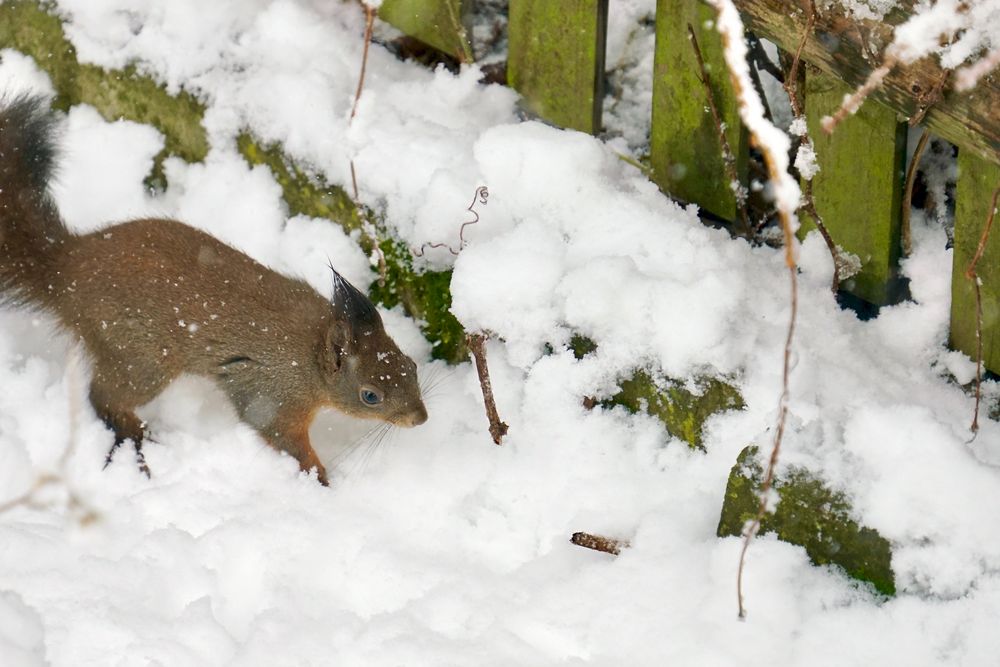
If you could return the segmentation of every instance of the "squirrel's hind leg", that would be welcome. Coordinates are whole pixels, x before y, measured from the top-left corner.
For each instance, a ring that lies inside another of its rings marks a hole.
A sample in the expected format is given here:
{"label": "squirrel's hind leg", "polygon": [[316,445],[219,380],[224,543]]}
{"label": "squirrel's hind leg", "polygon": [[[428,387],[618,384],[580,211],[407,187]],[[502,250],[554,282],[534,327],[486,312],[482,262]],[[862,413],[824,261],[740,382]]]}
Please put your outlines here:
{"label": "squirrel's hind leg", "polygon": [[90,393],[90,400],[97,414],[114,433],[114,441],[105,458],[104,469],[110,464],[115,453],[126,440],[131,441],[135,451],[137,467],[147,478],[151,478],[151,472],[145,458],[142,448],[145,435],[144,422],[134,413],[134,406],[124,406],[120,402],[112,400],[108,392],[97,383],[92,383]]}

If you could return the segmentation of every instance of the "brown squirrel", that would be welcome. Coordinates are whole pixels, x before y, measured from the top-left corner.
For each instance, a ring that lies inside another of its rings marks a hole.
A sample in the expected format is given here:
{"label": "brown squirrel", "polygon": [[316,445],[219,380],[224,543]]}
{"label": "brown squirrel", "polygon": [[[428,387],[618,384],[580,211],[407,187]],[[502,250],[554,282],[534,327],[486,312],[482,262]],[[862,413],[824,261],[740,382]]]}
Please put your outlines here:
{"label": "brown squirrel", "polygon": [[89,396],[96,413],[114,432],[115,442],[107,458],[128,438],[135,447],[141,469],[149,475],[140,451],[145,427],[134,411],[154,398],[176,377],[184,372],[212,378],[229,398],[242,419],[256,429],[270,445],[295,457],[304,471],[316,468],[319,480],[327,485],[326,470],[310,444],[308,428],[317,410],[329,406],[356,417],[377,419],[410,428],[427,420],[415,366],[387,334],[372,302],[333,269],[334,291],[330,302],[305,283],[279,274],[207,234],[171,219],[143,219],[125,222],[82,236],[68,232],[47,189],[55,161],[54,118],[43,98],[21,96],[0,108],[0,297],[5,303],[48,311],[83,344],[93,365]]}

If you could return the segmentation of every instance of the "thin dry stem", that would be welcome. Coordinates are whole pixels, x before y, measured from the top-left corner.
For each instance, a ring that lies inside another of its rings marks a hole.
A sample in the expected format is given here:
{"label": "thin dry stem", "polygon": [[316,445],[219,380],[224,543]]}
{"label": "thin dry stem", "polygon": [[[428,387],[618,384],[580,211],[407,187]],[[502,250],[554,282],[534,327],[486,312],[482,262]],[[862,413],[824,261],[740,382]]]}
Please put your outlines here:
{"label": "thin dry stem", "polygon": [[746,197],[736,169],[736,160],[725,134],[722,121],[715,100],[708,73],[698,43],[695,31],[690,23],[687,23],[689,37],[699,68],[699,79],[702,83],[706,98],[720,144],[726,173],[734,192],[743,228],[743,234],[749,238],[753,233],[753,229],[750,223],[746,203]]}
{"label": "thin dry stem", "polygon": [[492,389],[486,357],[485,346],[487,336],[481,332],[467,335],[467,345],[474,358],[484,399],[484,404],[489,422],[489,431],[495,444],[500,445],[503,437],[508,431],[508,425],[500,420],[497,410]]}
{"label": "thin dry stem", "polygon": [[422,257],[427,248],[447,248],[451,254],[458,255],[461,250],[467,243],[464,237],[464,232],[466,227],[471,225],[478,224],[480,219],[479,213],[473,209],[479,203],[484,206],[488,203],[489,192],[487,186],[479,186],[476,190],[472,201],[466,210],[474,216],[473,219],[467,221],[462,224],[459,229],[459,246],[458,251],[449,245],[444,243],[426,242],[419,249],[411,251],[415,257]]}
{"label": "thin dry stem", "polygon": [[[375,226],[368,214],[361,205],[356,171],[353,158],[350,162],[350,168],[354,203],[359,217],[362,221],[362,229],[371,241],[373,250],[377,258],[379,278],[378,282],[381,287],[385,286],[387,271],[385,256],[379,245]],[[374,22],[377,12],[375,8],[363,2],[363,7],[365,14],[365,27],[363,51],[359,79],[348,124],[352,123],[357,111],[364,84],[370,44],[371,45]]]}
{"label": "thin dry stem", "polygon": [[997,208],[998,200],[1000,196],[1000,183],[999,181],[993,192],[988,215],[975,253],[965,272],[966,278],[972,281],[975,290],[977,316],[976,329],[977,356],[975,401],[974,416],[970,429],[974,435],[979,431],[978,421],[979,409],[981,401],[981,391],[983,356],[982,333],[982,308],[981,291],[976,267],[984,253]]}
{"label": "thin dry stem", "polygon": [[841,106],[833,116],[827,116],[822,119],[822,127],[827,134],[831,134],[835,129],[847,116],[856,112],[864,101],[873,91],[879,87],[884,79],[895,66],[898,61],[895,56],[889,55],[884,60],[881,66],[872,71],[865,83],[858,88],[854,93],[846,98]]}
{"label": "thin dry stem", "polygon": [[925,128],[916,146],[907,171],[905,182],[902,206],[901,227],[901,237],[902,253],[904,257],[909,257],[912,252],[912,240],[911,217],[912,196],[919,164],[930,138],[930,134]]}
{"label": "thin dry stem", "polygon": [[[843,262],[836,244],[817,209],[813,192],[813,184],[811,179],[806,179],[803,191],[803,202],[799,210],[808,214],[820,233],[831,255],[834,267],[830,290],[836,295],[840,285],[840,275]],[[800,118],[804,115],[798,89],[799,74],[798,72],[801,61],[801,55],[809,36],[811,35],[817,18],[815,4],[810,2],[810,13],[802,37],[794,54],[788,73],[784,78],[783,88],[788,96],[794,117]],[[804,129],[799,141],[811,145],[812,143],[807,129]]]}

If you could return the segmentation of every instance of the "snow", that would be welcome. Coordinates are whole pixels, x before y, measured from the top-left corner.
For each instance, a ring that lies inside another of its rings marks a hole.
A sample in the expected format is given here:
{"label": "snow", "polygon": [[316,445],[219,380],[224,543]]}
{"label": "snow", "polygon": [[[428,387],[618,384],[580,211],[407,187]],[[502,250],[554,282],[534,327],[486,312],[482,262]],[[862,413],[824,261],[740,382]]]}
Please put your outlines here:
{"label": "snow", "polygon": [[[213,234],[329,294],[328,258],[355,285],[372,280],[367,258],[351,239],[327,221],[288,216],[269,171],[247,166],[236,153],[234,136],[246,126],[342,185],[349,184],[348,159],[356,161],[363,200],[386,211],[386,221],[412,248],[428,241],[454,242],[476,186],[488,185],[491,196],[460,255],[428,250],[429,267],[453,266],[454,311],[467,328],[493,331],[487,351],[498,409],[511,430],[501,448],[489,441],[475,369],[433,362],[415,323],[396,310],[382,312],[389,331],[418,364],[428,391],[429,422],[413,430],[392,430],[377,448],[369,424],[323,413],[311,430],[323,461],[336,463],[330,489],[299,473],[296,462],[269,449],[207,381],[183,377],[141,412],[154,435],[145,450],[154,477],[143,478],[124,449],[101,471],[112,437],[86,402],[87,367],[78,348],[43,315],[0,308],[0,503],[24,493],[43,473],[58,476],[26,504],[0,513],[0,665],[345,665],[993,664],[1000,645],[993,623],[1000,610],[1000,535],[992,527],[1000,486],[1000,425],[987,419],[970,443],[972,399],[955,381],[968,382],[971,361],[946,348],[952,262],[944,230],[932,219],[914,216],[914,254],[902,264],[915,298],[864,322],[838,308],[828,290],[832,262],[814,233],[802,245],[800,309],[783,464],[807,466],[852,499],[858,519],[892,540],[899,595],[883,601],[831,568],[811,566],[802,549],[762,535],[749,552],[745,585],[750,617],[737,621],[735,580],[740,540],[714,537],[728,474],[743,446],[769,443],[780,389],[781,350],[788,319],[787,272],[780,250],[753,246],[700,224],[695,210],[673,203],[599,139],[517,119],[513,92],[479,84],[475,66],[454,74],[399,62],[374,45],[358,117],[348,126],[361,49],[362,12],[355,4],[297,0],[211,3],[59,0],[81,59],[111,66],[133,61],[174,88],[183,85],[205,99],[212,150],[203,164],[166,161],[167,192],[153,196],[141,185],[163,140],[154,129],[125,121],[106,123],[88,106],[74,107],[61,122],[64,148],[55,196],[67,221],[78,232],[134,216],[169,214]],[[704,434],[706,452],[693,452],[646,415],[582,407],[582,396],[607,396],[639,365],[686,381],[704,373],[726,375],[738,386],[748,407],[711,418]],[[4,50],[0,70],[4,89],[52,90],[30,59]],[[631,541],[616,558],[568,544],[578,529]],[[580,361],[564,348],[572,332],[593,337],[599,350]],[[998,399],[997,383],[987,383],[987,402]]]}

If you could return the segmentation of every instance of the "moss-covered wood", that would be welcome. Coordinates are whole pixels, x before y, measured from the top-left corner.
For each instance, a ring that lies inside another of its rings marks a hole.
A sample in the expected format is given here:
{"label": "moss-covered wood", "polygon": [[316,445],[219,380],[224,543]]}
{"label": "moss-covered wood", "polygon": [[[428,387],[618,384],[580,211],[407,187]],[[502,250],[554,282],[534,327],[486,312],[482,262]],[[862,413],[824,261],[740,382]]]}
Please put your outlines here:
{"label": "moss-covered wood", "polygon": [[[386,262],[385,285],[375,283],[369,292],[373,300],[389,308],[401,305],[408,314],[418,320],[425,337],[433,344],[432,356],[455,364],[468,359],[464,329],[451,312],[450,271],[418,273],[413,269],[409,248],[393,239],[382,239],[377,242]],[[267,165],[279,184],[290,213],[329,219],[344,228],[347,233],[362,231],[362,222],[358,209],[343,189],[325,182],[321,177],[308,173],[288,159],[277,146],[262,146],[247,132],[237,138],[238,150],[251,165]],[[360,233],[357,240],[367,255],[374,251],[374,239]]]}
{"label": "moss-covered wood", "polygon": [[606,406],[620,405],[634,412],[642,411],[661,420],[670,434],[685,441],[693,448],[704,449],[702,430],[709,417],[719,412],[742,409],[745,405],[741,396],[735,387],[720,379],[712,377],[700,377],[695,381],[693,390],[688,388],[686,383],[666,378],[655,379],[644,371],[637,371],[632,377],[621,383],[619,392],[602,403]]}
{"label": "moss-covered wood", "polygon": [[574,2],[553,2],[549,0],[511,0],[509,10],[508,37],[509,41],[507,74],[509,85],[521,93],[528,108],[542,118],[562,127],[593,133],[600,131],[603,99],[604,66],[608,0],[578,0]]}
{"label": "moss-covered wood", "polygon": [[122,70],[105,70],[95,66],[77,62],[75,49],[65,36],[61,20],[47,10],[47,6],[34,0],[9,0],[0,5],[0,48],[12,48],[32,57],[40,68],[48,74],[56,91],[53,107],[66,111],[73,105],[83,103],[93,106],[105,119],[112,121],[124,118],[156,127],[165,136],[165,148],[155,160],[154,170],[158,173],[164,156],[175,155],[189,162],[202,161],[210,148],[202,123],[205,108],[194,95],[183,91],[176,96],[168,94],[153,78],[138,73],[133,65]]}
{"label": "moss-covered wood", "polygon": [[[974,286],[965,273],[976,252],[989,212],[993,191],[1000,182],[1000,167],[981,159],[970,151],[960,151],[958,165],[959,170],[956,191],[950,344],[975,359],[977,355],[976,328],[977,317]],[[995,219],[982,256],[975,269],[981,284],[982,310],[982,337],[984,365],[993,372],[1000,373],[1000,214]]]}
{"label": "moss-covered wood", "polygon": [[688,32],[688,23],[694,28],[708,73],[715,102],[726,128],[725,133],[735,161],[734,166],[741,185],[745,185],[748,159],[747,133],[739,121],[735,97],[723,59],[720,35],[714,28],[714,9],[697,0],[658,0],[657,9],[651,137],[651,162],[656,182],[665,192],[684,201],[695,203],[704,209],[727,220],[737,220],[737,201],[725,164],[717,129],[709,109],[697,61]]}
{"label": "moss-covered wood", "polygon": [[[813,194],[817,211],[836,243],[847,251],[859,257],[862,263],[861,271],[841,284],[841,288],[871,303],[882,305],[898,300],[897,264],[900,256],[901,207],[906,144],[906,125],[898,121],[894,111],[870,100],[829,135],[821,129],[821,118],[835,112],[851,89],[842,82],[815,69],[809,69],[806,75],[805,95],[808,129],[813,141],[820,170],[813,178]],[[805,218],[802,233],[813,227]]]}
{"label": "moss-covered wood", "polygon": [[[638,370],[631,377],[622,381],[618,392],[599,403],[606,408],[621,406],[634,413],[642,411],[661,420],[669,433],[685,441],[693,448],[704,449],[702,430],[709,417],[723,411],[744,409],[745,405],[741,395],[735,387],[720,378],[705,376],[695,379],[693,391],[688,384],[671,378],[653,378],[647,371]],[[569,347],[577,359],[581,359],[597,350],[597,344],[591,339],[578,334],[571,337]]]}
{"label": "moss-covered wood", "polygon": [[[760,528],[760,533],[774,532],[783,541],[802,546],[812,562],[818,565],[837,565],[854,579],[870,583],[880,593],[894,596],[896,588],[891,563],[891,545],[873,529],[862,526],[854,519],[849,501],[843,494],[830,489],[806,470],[791,470],[786,477],[776,480],[774,486],[780,499],[774,512],[766,514]],[[742,451],[730,473],[717,532],[720,537],[742,535],[747,522],[753,520],[758,512],[760,491],[763,477],[762,469],[757,457],[757,446],[749,446]]]}
{"label": "moss-covered wood", "polygon": [[467,24],[470,8],[471,0],[384,0],[378,11],[379,18],[389,23],[408,35],[454,57],[461,62],[472,62],[474,59],[469,38],[470,31]]}

